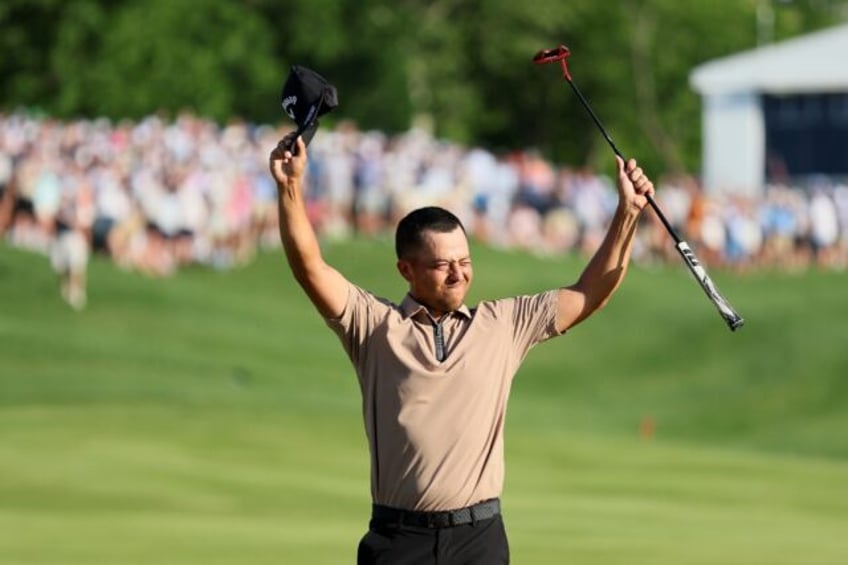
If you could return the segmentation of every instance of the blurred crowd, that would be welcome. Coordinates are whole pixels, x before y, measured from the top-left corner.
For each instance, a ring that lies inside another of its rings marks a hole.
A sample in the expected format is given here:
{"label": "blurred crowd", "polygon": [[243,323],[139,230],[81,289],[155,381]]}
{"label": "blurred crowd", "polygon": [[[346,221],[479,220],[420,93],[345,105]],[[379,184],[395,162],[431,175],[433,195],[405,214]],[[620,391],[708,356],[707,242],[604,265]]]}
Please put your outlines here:
{"label": "blurred crowd", "polygon": [[[21,113],[0,115],[0,233],[7,244],[46,254],[59,278],[62,297],[77,310],[86,304],[86,269],[91,253],[102,253],[122,268],[162,278],[192,263],[222,269],[247,264],[261,248],[278,247],[276,189],[267,170],[268,154],[288,129],[237,121],[222,125],[185,113],[170,121],[154,114],[139,121],[112,122],[107,119],[63,121]],[[306,185],[309,214],[321,238],[390,237],[397,220],[416,206],[435,204],[451,209],[463,220],[472,238],[490,245],[548,254],[574,252],[589,255],[598,245],[617,202],[612,178],[586,167],[551,163],[534,150],[498,154],[482,148],[468,148],[437,139],[417,127],[398,135],[358,130],[352,123],[340,123],[334,130],[322,129],[311,143]],[[654,177],[657,201],[671,223],[707,265],[743,271],[754,268],[798,270],[814,267],[844,270],[848,264],[848,185],[824,181],[807,188],[778,185],[765,187],[758,198],[703,192],[694,176]],[[636,263],[678,260],[671,240],[654,213],[645,213],[634,253]]]}

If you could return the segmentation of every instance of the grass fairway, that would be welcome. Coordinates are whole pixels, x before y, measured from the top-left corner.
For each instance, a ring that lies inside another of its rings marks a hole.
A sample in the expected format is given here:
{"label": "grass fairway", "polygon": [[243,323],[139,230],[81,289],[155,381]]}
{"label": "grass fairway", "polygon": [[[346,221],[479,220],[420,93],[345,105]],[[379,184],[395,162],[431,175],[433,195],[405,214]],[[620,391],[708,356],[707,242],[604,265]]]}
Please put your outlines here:
{"label": "grass fairway", "polygon": [[[293,283],[281,254],[263,255],[247,269],[224,274],[194,268],[164,282],[122,272],[100,259],[90,265],[89,309],[75,314],[60,301],[46,258],[0,246],[0,564],[351,564],[369,512],[368,455],[360,418],[358,388],[340,347]],[[682,265],[653,269],[635,268],[609,308],[570,334],[535,348],[515,382],[507,422],[507,482],[503,501],[514,563],[812,565],[848,563],[848,304],[843,273],[757,274],[742,279],[711,272],[720,288],[747,319],[746,327],[731,334]],[[476,248],[476,281],[469,301],[540,290],[575,280],[581,259],[546,259]],[[380,241],[327,246],[327,257],[355,281],[389,298],[400,299],[405,289],[393,271],[391,247]],[[639,438],[640,421],[656,422],[654,439]]]}

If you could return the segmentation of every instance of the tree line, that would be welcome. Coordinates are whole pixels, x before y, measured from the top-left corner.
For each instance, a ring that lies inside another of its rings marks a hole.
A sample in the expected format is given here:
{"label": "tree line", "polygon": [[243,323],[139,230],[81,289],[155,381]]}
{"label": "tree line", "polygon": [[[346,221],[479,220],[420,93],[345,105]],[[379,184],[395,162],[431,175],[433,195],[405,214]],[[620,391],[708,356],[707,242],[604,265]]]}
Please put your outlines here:
{"label": "tree line", "polygon": [[0,104],[6,113],[22,107],[66,119],[81,117],[136,118],[158,112],[173,116],[185,109],[222,122],[237,118],[259,123],[278,123],[286,119],[280,108],[279,91],[291,64],[302,64],[323,73],[338,89],[341,106],[326,122],[348,118],[364,129],[404,131],[413,123],[429,123],[436,135],[461,143],[483,145],[499,152],[533,147],[557,162],[609,164],[609,150],[556,68],[534,66],[530,60],[538,50],[566,43],[572,52],[568,65],[574,79],[625,154],[637,156],[648,170],[698,171],[700,158],[700,101],[687,82],[695,65],[756,46],[764,40],[777,41],[846,20],[848,0],[621,0],[615,3],[592,0],[429,0],[74,0],[5,0],[0,6]]}

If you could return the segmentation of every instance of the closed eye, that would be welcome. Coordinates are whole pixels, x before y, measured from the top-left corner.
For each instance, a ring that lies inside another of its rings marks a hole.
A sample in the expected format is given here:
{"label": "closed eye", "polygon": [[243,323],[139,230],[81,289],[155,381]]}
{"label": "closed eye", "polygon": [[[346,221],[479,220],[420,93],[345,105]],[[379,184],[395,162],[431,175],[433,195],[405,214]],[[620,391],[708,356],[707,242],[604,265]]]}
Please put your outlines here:
{"label": "closed eye", "polygon": [[434,270],[443,271],[448,271],[455,262],[459,267],[466,268],[471,266],[472,262],[470,258],[467,258],[456,261],[438,261],[434,262],[431,266]]}

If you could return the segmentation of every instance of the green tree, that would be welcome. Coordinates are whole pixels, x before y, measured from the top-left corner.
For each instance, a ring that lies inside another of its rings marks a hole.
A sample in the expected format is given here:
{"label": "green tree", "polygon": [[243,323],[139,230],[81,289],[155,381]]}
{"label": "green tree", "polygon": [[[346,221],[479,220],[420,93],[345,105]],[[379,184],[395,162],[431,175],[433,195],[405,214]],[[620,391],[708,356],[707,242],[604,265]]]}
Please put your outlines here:
{"label": "green tree", "polygon": [[291,64],[299,64],[312,68],[323,75],[338,88],[340,107],[337,113],[328,115],[323,121],[330,124],[339,117],[355,121],[363,127],[389,131],[401,131],[409,127],[412,108],[406,71],[407,54],[403,45],[411,24],[406,11],[385,0],[362,0],[358,2],[340,2],[336,0],[312,0],[281,3],[277,0],[253,0],[257,13],[273,24],[275,41],[272,50],[280,85]]}
{"label": "green tree", "polygon": [[[100,3],[86,0],[70,3],[59,0],[6,0],[0,4],[0,49],[4,55],[0,60],[0,105],[6,108],[42,106],[49,111],[55,111],[54,102],[57,93],[62,87],[55,65],[54,56],[61,35],[70,35],[77,33],[71,29],[74,23],[80,21],[80,30],[87,28],[89,17],[78,19],[76,15],[84,15],[92,10],[98,12],[102,10]],[[72,56],[82,56],[85,54],[75,51]]]}
{"label": "green tree", "polygon": [[[49,65],[52,88],[45,100],[47,106],[54,114],[62,116],[86,115],[91,116],[104,114],[103,97],[91,88],[100,72],[100,64],[107,58],[104,53],[104,30],[109,30],[115,14],[122,6],[118,3],[109,4],[92,0],[82,0],[68,3],[58,13],[56,19],[56,33],[49,54]],[[123,109],[116,114],[124,114]]]}
{"label": "green tree", "polygon": [[751,23],[753,16],[750,7],[735,0],[720,0],[702,3],[683,3],[672,0],[629,0],[622,5],[629,21],[624,52],[629,64],[632,83],[632,113],[626,119],[629,140],[649,157],[654,169],[675,172],[696,170],[700,157],[700,100],[689,86],[689,75],[695,65],[710,59],[753,47],[755,40]]}
{"label": "green tree", "polygon": [[227,0],[188,0],[177,2],[166,0],[149,0],[143,3],[130,3],[115,14],[101,38],[101,57],[92,62],[83,82],[85,93],[79,103],[86,113],[101,113],[111,116],[139,117],[160,110],[175,112],[183,108],[191,108],[199,113],[222,121],[234,116],[266,120],[279,113],[277,69],[270,55],[273,42],[268,23],[255,13]]}
{"label": "green tree", "polygon": [[241,116],[269,120],[278,115],[279,74],[271,57],[274,41],[267,21],[252,10],[230,0],[187,1],[149,0],[141,3],[100,0],[78,0],[74,2],[11,0],[0,7],[1,37],[5,52],[13,54],[0,65],[3,87],[1,100],[3,107],[38,106],[59,117],[84,116],[137,117],[161,110],[173,113],[189,106],[201,114],[220,120]]}

